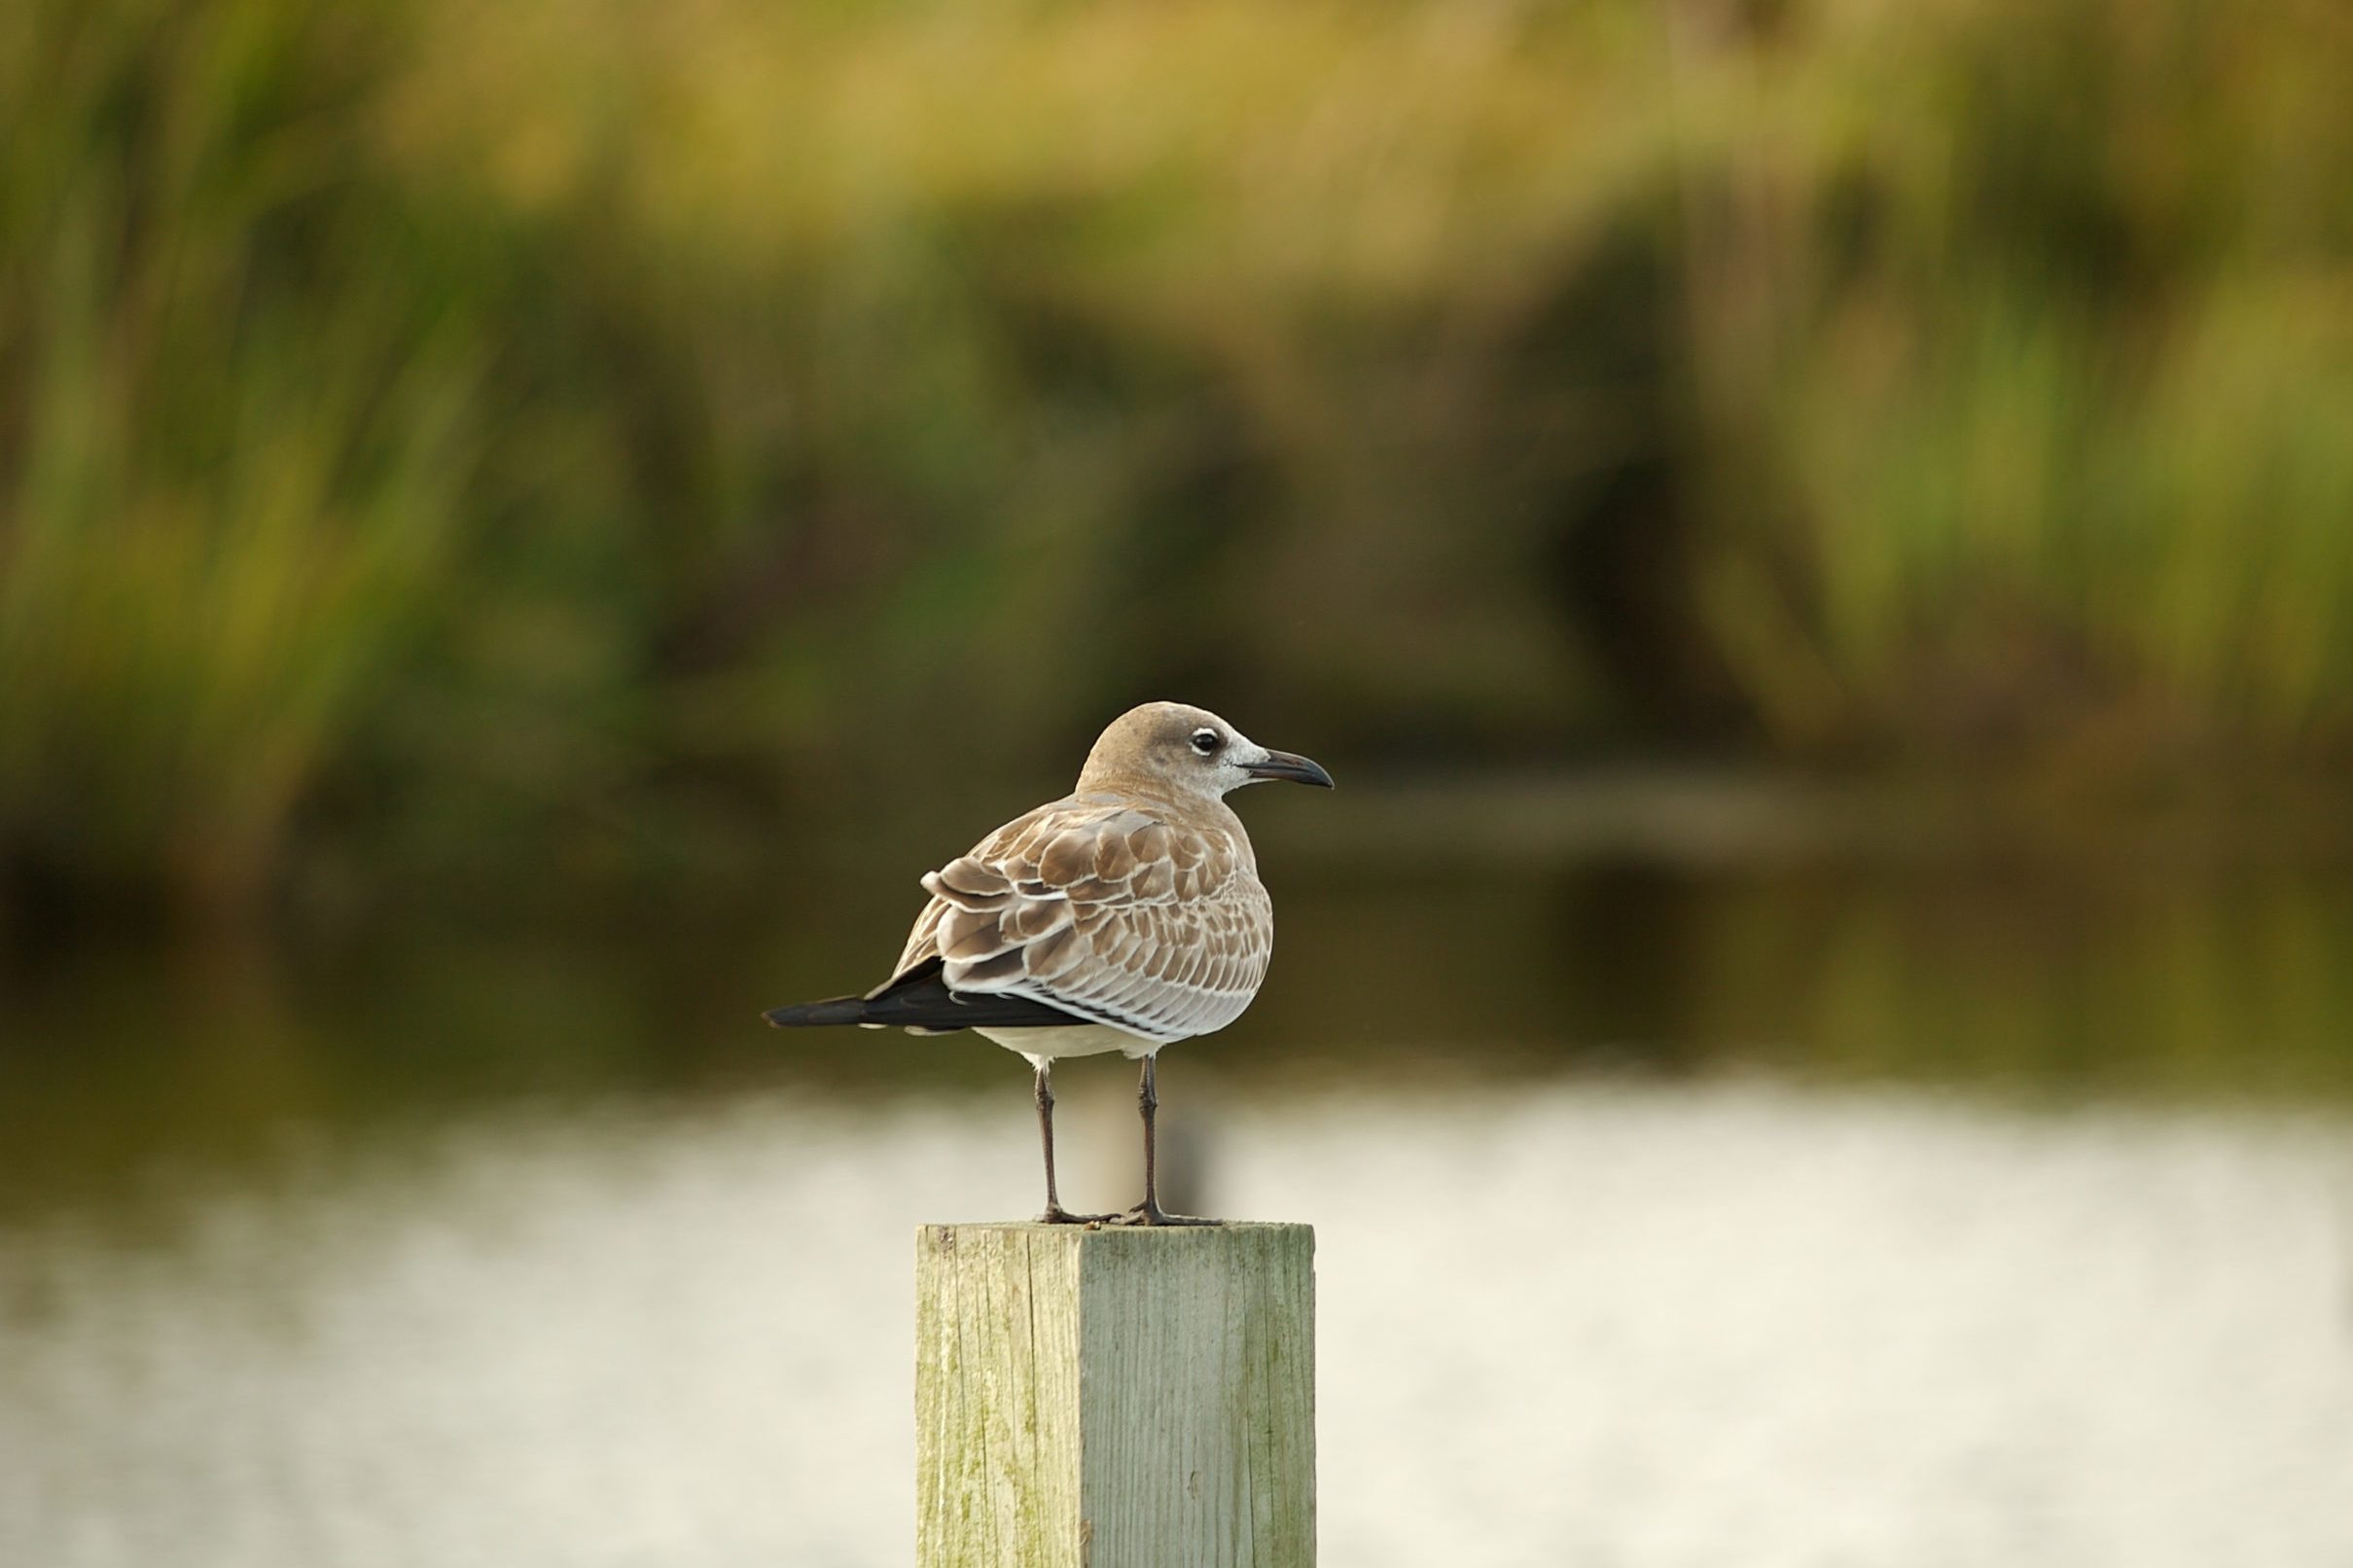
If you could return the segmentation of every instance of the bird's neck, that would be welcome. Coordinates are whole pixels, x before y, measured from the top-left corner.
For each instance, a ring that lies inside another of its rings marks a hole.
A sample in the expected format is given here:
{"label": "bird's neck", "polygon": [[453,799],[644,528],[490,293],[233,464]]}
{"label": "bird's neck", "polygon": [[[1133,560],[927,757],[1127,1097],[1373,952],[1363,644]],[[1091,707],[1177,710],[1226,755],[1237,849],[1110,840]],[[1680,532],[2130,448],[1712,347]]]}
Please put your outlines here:
{"label": "bird's neck", "polygon": [[1148,802],[1157,807],[1187,811],[1200,809],[1204,799],[1194,792],[1182,791],[1167,780],[1149,774],[1121,769],[1089,767],[1082,772],[1074,793],[1078,796],[1123,802]]}
{"label": "bird's neck", "polygon": [[1222,797],[1179,789],[1164,781],[1147,776],[1082,774],[1073,798],[1145,809],[1178,823],[1219,825],[1246,841],[1239,819]]}

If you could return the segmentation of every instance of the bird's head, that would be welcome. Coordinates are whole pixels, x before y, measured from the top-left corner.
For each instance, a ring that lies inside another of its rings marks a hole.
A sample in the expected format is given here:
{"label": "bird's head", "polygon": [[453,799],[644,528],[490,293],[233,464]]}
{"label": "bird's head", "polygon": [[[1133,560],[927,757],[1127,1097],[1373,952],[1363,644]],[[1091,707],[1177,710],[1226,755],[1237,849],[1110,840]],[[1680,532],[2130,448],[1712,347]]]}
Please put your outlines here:
{"label": "bird's head", "polygon": [[1306,758],[1258,745],[1219,716],[1200,708],[1170,702],[1151,702],[1128,710],[1107,727],[1092,748],[1079,781],[1080,793],[1112,792],[1154,786],[1182,796],[1214,800],[1243,785],[1271,780],[1287,780],[1330,788],[1334,781],[1324,768]]}

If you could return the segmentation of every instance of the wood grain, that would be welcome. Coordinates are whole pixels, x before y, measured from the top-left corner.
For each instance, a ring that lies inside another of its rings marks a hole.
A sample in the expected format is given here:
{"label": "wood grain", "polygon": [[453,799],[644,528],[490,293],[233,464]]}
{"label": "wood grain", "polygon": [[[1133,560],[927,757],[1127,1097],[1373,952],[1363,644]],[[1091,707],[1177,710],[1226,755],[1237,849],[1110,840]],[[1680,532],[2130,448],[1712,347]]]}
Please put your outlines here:
{"label": "wood grain", "polygon": [[1311,1568],[1314,1556],[1313,1230],[1301,1225],[1233,1225],[1211,1229],[1102,1229],[1009,1224],[924,1227],[917,1235],[918,1568]]}

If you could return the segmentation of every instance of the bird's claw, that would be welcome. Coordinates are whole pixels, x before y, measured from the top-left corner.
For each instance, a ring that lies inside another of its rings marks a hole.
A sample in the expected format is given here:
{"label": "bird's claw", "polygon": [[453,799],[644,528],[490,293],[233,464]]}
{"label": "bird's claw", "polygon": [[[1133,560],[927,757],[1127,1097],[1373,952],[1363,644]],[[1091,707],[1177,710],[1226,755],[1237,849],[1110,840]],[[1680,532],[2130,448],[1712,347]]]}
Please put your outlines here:
{"label": "bird's claw", "polygon": [[1221,1227],[1225,1222],[1217,1219],[1168,1214],[1156,1203],[1150,1201],[1136,1205],[1119,1218],[1118,1223],[1123,1226],[1138,1227]]}
{"label": "bird's claw", "polygon": [[1097,1225],[1116,1222],[1122,1217],[1111,1214],[1078,1214],[1062,1209],[1058,1204],[1050,1206],[1038,1216],[1034,1223],[1045,1225]]}

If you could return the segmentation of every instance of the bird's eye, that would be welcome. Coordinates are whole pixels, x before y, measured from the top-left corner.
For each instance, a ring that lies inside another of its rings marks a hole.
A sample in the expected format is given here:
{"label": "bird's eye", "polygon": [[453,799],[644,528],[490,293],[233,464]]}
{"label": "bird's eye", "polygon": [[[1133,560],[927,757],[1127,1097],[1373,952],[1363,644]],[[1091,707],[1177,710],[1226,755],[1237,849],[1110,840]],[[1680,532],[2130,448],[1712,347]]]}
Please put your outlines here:
{"label": "bird's eye", "polygon": [[1207,727],[1194,731],[1191,737],[1191,746],[1199,754],[1205,757],[1214,755],[1224,746],[1224,737],[1216,731]]}

